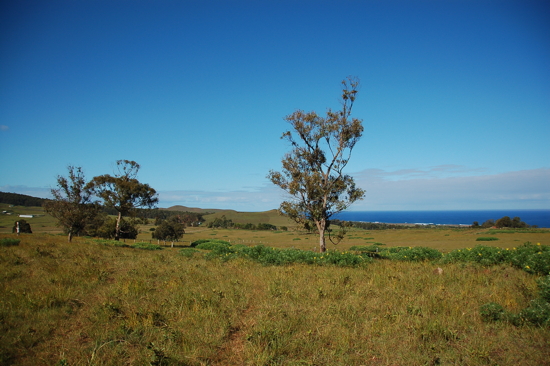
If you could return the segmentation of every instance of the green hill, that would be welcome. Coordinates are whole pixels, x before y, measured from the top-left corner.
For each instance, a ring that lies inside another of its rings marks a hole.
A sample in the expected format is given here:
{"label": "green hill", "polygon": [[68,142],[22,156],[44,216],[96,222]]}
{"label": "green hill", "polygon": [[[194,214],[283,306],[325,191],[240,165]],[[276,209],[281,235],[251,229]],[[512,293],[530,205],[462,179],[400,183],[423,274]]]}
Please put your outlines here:
{"label": "green hill", "polygon": [[283,226],[295,226],[296,224],[290,220],[278,214],[277,210],[272,210],[261,212],[240,212],[232,210],[219,210],[216,212],[211,214],[203,215],[207,222],[211,221],[217,218],[223,216],[231,220],[235,223],[244,224],[250,223],[256,225],[260,223],[265,223],[274,225],[278,227]]}

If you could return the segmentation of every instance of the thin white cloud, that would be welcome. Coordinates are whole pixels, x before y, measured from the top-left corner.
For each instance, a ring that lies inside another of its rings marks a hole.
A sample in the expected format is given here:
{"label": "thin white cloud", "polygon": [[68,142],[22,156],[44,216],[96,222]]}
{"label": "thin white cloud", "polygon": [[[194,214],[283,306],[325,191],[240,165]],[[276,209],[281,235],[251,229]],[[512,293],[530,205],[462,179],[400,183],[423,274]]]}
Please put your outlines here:
{"label": "thin white cloud", "polygon": [[[365,199],[352,205],[349,210],[431,210],[488,209],[548,209],[550,205],[550,168],[544,168],[493,174],[482,174],[482,169],[471,169],[461,166],[450,165],[416,169],[402,169],[393,171],[378,169],[368,169],[353,175],[358,186],[367,190]],[[159,207],[166,208],[177,205],[190,207],[232,209],[240,211],[265,211],[278,208],[281,201],[288,199],[285,193],[276,186],[269,184],[261,187],[248,187],[244,190],[223,191],[176,190],[172,191],[159,191]],[[37,197],[50,197],[49,188],[18,186],[1,186],[0,191],[25,194]]]}
{"label": "thin white cloud", "polygon": [[9,130],[9,127],[5,125],[0,125],[0,131],[5,131]]}
{"label": "thin white cloud", "polygon": [[282,192],[275,186],[260,187],[250,191],[188,191],[183,190],[173,191],[159,191],[159,206],[165,208],[176,205],[180,205],[188,207],[213,208],[222,209],[232,209],[242,211],[265,211],[277,208],[281,202]]}
{"label": "thin white cloud", "polygon": [[483,168],[469,168],[465,166],[448,164],[449,165],[442,165],[423,168],[397,169],[399,170],[389,171],[381,169],[367,169],[353,175],[358,179],[362,177],[378,177],[393,181],[424,178],[441,178],[462,175],[478,175],[486,172],[487,170]]}
{"label": "thin white cloud", "polygon": [[400,179],[394,179],[395,172],[388,172],[380,170],[366,170],[356,175],[356,183],[368,191],[364,200],[355,204],[351,209],[358,210],[384,210],[461,209],[536,208],[550,208],[550,169],[546,168],[541,169],[527,170],[495,174],[438,177],[433,175],[433,170],[424,171],[424,175],[417,173],[415,177],[410,174],[397,174]]}

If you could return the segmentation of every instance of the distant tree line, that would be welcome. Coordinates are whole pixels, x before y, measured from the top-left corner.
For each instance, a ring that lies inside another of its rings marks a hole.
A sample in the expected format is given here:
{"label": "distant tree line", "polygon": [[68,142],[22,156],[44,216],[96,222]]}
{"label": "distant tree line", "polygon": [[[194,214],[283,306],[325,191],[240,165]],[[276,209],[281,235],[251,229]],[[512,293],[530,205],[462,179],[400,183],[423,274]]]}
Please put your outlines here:
{"label": "distant tree line", "polygon": [[[267,223],[260,223],[256,225],[251,223],[242,224],[240,223],[234,223],[231,219],[227,219],[225,215],[221,215],[223,216],[216,218],[212,221],[207,224],[207,228],[226,228],[250,230],[277,230],[277,226]],[[287,230],[289,228],[283,226],[279,229],[283,230]]]}
{"label": "distant tree line", "polygon": [[26,195],[13,193],[0,192],[0,203],[10,204],[12,205],[30,207],[39,207],[43,205],[43,203],[47,201],[46,199],[34,197]]}
{"label": "distant tree line", "polygon": [[529,225],[522,221],[519,217],[514,217],[512,220],[509,216],[505,216],[495,221],[495,220],[491,219],[487,220],[483,224],[479,225],[479,222],[475,221],[473,222],[472,227],[491,228],[491,227],[502,228],[537,228],[537,225]]}
{"label": "distant tree line", "polygon": [[[490,228],[494,227],[499,228],[537,228],[537,225],[528,225],[518,217],[511,218],[507,216],[505,216],[497,220],[491,219],[486,221],[480,225],[478,221],[474,221],[471,227],[476,228]],[[379,223],[363,222],[349,222],[348,224],[355,228],[358,228],[366,230],[374,230],[397,229],[410,228],[410,226],[401,225],[395,224]],[[330,222],[335,225],[341,225],[345,222],[336,219]]]}
{"label": "distant tree line", "polygon": [[410,226],[401,225],[395,224],[380,223],[362,222],[346,222],[336,219],[330,221],[332,225],[337,225],[341,226],[345,224],[352,227],[367,230],[376,230],[397,229],[410,228]]}

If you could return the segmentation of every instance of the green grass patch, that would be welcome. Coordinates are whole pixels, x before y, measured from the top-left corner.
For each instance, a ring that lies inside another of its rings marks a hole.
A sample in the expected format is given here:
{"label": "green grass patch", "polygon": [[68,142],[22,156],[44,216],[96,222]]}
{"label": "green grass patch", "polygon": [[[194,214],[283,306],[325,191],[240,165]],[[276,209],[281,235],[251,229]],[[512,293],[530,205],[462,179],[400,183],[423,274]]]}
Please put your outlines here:
{"label": "green grass patch", "polygon": [[[389,365],[540,365],[548,363],[550,338],[545,312],[550,292],[550,282],[537,271],[528,271],[549,262],[548,245],[528,244],[513,249],[506,261],[487,268],[471,261],[442,262],[445,257],[432,261],[410,261],[403,256],[414,247],[401,246],[388,252],[397,256],[383,260],[370,259],[345,250],[325,253],[240,245],[218,245],[209,251],[190,248],[166,248],[162,251],[130,250],[78,237],[68,244],[66,238],[54,235],[34,234],[25,237],[19,246],[2,247],[0,252],[0,364],[33,365],[94,365],[128,364],[141,365],[296,365],[304,364],[350,366],[370,364]],[[489,255],[491,248],[487,247],[473,254]],[[487,310],[480,306],[493,303]],[[416,231],[408,235],[413,241]],[[440,266],[443,272],[433,273]]]}
{"label": "green grass patch", "polygon": [[21,240],[20,239],[8,238],[3,238],[1,239],[0,240],[0,246],[18,246]]}
{"label": "green grass patch", "polygon": [[500,239],[496,237],[479,237],[475,239],[477,240],[475,241],[497,241]]}
{"label": "green grass patch", "polygon": [[160,245],[154,244],[147,242],[140,242],[130,245],[130,247],[138,249],[149,250],[161,250],[162,248]]}

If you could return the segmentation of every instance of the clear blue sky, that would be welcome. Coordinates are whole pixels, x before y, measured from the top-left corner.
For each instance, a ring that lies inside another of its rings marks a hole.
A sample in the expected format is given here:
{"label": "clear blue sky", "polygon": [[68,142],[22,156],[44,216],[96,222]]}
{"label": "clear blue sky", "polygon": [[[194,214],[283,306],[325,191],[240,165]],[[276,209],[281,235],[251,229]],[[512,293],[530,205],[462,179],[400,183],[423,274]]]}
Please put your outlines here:
{"label": "clear blue sky", "polygon": [[134,1],[112,0],[47,1],[7,0],[0,3],[0,190],[46,197],[58,174],[66,175],[68,165],[82,166],[87,178],[112,172],[116,159],[136,160],[142,167],[138,178],[159,191],[161,208],[178,204],[195,207],[260,211],[276,208],[285,196],[265,178],[270,169],[279,170],[288,145],[279,137],[289,126],[282,118],[298,109],[323,113],[329,108],[339,108],[340,81],[350,74],[360,78],[362,84],[353,115],[363,120],[365,131],[355,150],[347,170],[367,192],[366,199],[353,205],[351,210],[385,210],[550,208],[550,2],[525,0],[319,1]]}

